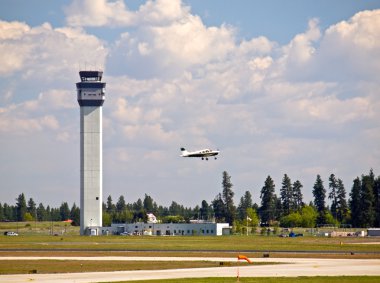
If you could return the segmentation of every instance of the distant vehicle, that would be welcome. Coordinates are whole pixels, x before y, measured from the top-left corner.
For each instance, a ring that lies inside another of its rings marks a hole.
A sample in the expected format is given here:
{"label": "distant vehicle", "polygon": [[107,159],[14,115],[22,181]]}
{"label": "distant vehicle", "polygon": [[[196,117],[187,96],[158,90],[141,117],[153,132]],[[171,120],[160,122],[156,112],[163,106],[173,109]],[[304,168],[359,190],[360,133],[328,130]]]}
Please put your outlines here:
{"label": "distant vehicle", "polygon": [[214,159],[217,159],[216,155],[218,155],[220,151],[217,150],[205,149],[194,151],[188,152],[185,148],[181,148],[181,153],[183,153],[179,156],[184,157],[197,157],[202,159],[203,160],[208,160],[209,157],[215,156]]}
{"label": "distant vehicle", "polygon": [[18,233],[12,231],[8,231],[3,233],[5,234],[3,235],[10,236],[18,236]]}
{"label": "distant vehicle", "polygon": [[123,232],[119,234],[123,236],[127,236],[132,235],[128,232]]}

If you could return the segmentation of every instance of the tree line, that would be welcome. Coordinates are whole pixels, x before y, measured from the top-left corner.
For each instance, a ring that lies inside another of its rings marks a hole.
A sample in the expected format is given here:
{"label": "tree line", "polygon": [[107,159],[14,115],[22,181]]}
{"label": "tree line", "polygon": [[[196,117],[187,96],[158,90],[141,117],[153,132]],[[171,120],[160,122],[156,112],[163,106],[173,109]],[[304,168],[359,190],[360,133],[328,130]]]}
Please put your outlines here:
{"label": "tree line", "polygon": [[[222,174],[222,191],[209,203],[205,200],[193,208],[184,206],[174,201],[167,207],[157,204],[148,194],[132,203],[127,203],[122,194],[115,203],[110,194],[103,204],[103,226],[109,226],[113,223],[131,223],[143,221],[147,221],[147,213],[153,213],[162,223],[171,223],[188,222],[192,220],[200,220],[222,222],[228,222],[239,232],[243,226],[255,227],[259,225],[264,226],[299,227],[317,227],[325,225],[348,225],[354,227],[380,227],[380,176],[376,178],[371,168],[370,172],[354,179],[349,195],[348,197],[342,180],[331,174],[328,179],[328,188],[326,189],[321,176],[317,175],[312,191],[314,199],[307,204],[303,201],[302,184],[298,179],[293,183],[288,175],[284,174],[278,196],[275,191],[275,184],[272,178],[268,175],[260,192],[260,204],[253,203],[251,193],[247,190],[240,199],[238,206],[234,205],[234,193],[230,175],[225,170]],[[72,225],[79,225],[80,219],[80,208],[74,203],[70,208],[67,202],[63,202],[58,208],[46,206],[41,203],[37,206],[33,199],[26,200],[24,193],[21,193],[16,200],[16,205],[0,204],[0,220],[5,221],[63,221],[69,219],[73,220]],[[326,205],[326,199],[330,200],[331,205]]]}

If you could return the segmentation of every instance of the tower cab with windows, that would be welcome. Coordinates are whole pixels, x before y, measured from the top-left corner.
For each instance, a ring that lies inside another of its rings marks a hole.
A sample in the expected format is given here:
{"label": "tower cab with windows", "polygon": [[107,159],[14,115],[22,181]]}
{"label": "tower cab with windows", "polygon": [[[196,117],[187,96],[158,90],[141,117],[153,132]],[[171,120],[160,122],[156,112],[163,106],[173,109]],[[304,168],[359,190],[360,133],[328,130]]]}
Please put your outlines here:
{"label": "tower cab with windows", "polygon": [[101,82],[103,73],[102,71],[80,71],[79,73],[81,80],[81,82],[76,83],[77,89],[77,99],[80,106],[102,106],[104,102],[105,98],[105,89],[106,83]]}

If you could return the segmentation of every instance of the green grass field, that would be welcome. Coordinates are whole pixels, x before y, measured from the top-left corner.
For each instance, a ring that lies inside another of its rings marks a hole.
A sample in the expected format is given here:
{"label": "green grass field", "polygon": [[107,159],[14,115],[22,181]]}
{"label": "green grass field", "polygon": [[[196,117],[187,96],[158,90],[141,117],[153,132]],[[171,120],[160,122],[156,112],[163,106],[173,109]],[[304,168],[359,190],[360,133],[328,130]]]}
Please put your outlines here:
{"label": "green grass field", "polygon": [[366,252],[371,253],[375,252],[380,253],[380,244],[362,244],[370,242],[380,242],[380,240],[375,238],[336,238],[314,237],[281,238],[274,236],[225,236],[221,237],[193,236],[186,237],[176,236],[161,237],[151,236],[102,236],[92,237],[68,235],[58,236],[54,236],[33,234],[23,235],[18,236],[0,236],[0,250],[14,249],[31,250],[87,250],[100,251],[104,250],[111,251],[151,251],[228,251],[232,252],[237,251],[260,251],[264,252],[283,251],[330,251],[352,253]]}

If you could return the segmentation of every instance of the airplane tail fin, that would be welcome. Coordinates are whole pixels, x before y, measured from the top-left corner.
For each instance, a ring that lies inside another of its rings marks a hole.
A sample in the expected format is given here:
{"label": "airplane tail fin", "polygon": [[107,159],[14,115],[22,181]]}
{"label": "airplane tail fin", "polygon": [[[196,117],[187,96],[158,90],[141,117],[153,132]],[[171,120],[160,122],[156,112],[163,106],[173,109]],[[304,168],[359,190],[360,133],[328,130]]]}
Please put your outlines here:
{"label": "airplane tail fin", "polygon": [[188,152],[185,148],[182,147],[180,148],[181,152],[181,156],[185,156]]}

